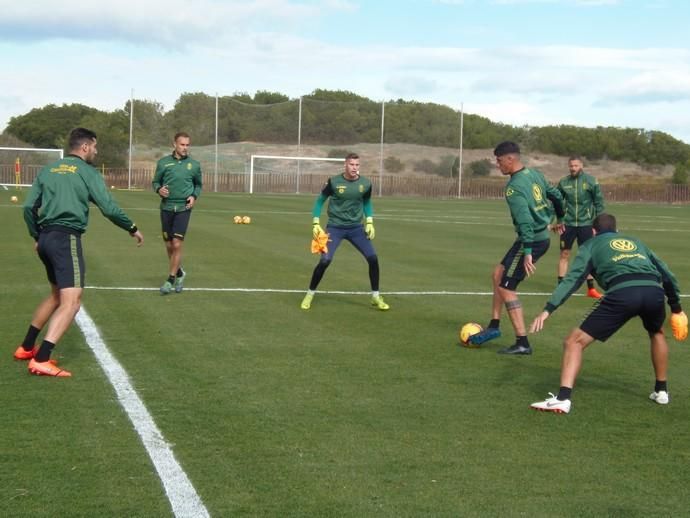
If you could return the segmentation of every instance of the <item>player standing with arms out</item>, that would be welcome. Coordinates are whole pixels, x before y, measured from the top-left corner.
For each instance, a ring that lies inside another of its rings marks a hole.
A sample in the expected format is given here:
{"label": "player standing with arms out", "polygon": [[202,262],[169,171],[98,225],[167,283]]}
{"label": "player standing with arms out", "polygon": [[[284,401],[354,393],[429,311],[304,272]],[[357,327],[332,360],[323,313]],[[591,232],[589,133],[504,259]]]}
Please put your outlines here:
{"label": "player standing with arms out", "polygon": [[[557,186],[565,201],[564,231],[560,238],[560,256],[558,266],[558,283],[562,281],[568,269],[569,258],[573,243],[577,239],[578,247],[592,237],[592,222],[596,216],[604,212],[604,201],[600,187],[596,179],[583,170],[583,163],[580,157],[573,156],[568,159],[568,167],[570,174],[562,178]],[[594,281],[591,275],[587,277],[588,297],[599,299],[601,295],[594,286]]]}
{"label": "player standing with arms out", "polygon": [[152,184],[154,191],[161,197],[160,208],[160,213],[162,233],[169,262],[169,275],[159,291],[163,295],[169,294],[173,289],[177,293],[182,292],[186,274],[182,267],[183,245],[191,216],[191,212],[201,192],[202,186],[202,176],[200,163],[189,156],[190,136],[186,133],[180,132],[174,135],[174,148],[172,154],[158,160]]}
{"label": "player standing with arms out", "polygon": [[576,291],[591,272],[607,293],[597,301],[579,327],[572,330],[564,341],[559,393],[530,406],[534,409],[559,413],[569,413],[571,406],[570,396],[582,363],[583,350],[596,339],[604,342],[632,318],[639,315],[650,339],[651,358],[655,374],[655,387],[649,398],[659,404],[667,404],[669,400],[667,383],[668,347],[662,326],[666,317],[664,303],[665,296],[672,312],[671,325],[676,340],[686,340],[688,332],[688,320],[680,304],[680,290],[675,277],[663,261],[643,243],[634,237],[617,233],[615,216],[603,213],[595,218],[593,226],[595,236],[578,248],[578,252],[572,266],[564,279],[553,292],[543,311],[531,324],[530,332],[538,332],[542,330],[548,317]]}
{"label": "player standing with arms out", "polygon": [[[40,303],[36,309],[24,340],[14,353],[15,360],[29,360],[28,370],[33,374],[62,377],[70,377],[71,373],[58,367],[56,361],[50,359],[52,351],[68,328],[79,310],[85,275],[85,264],[82,251],[81,236],[88,226],[89,214],[89,202],[94,203],[106,217],[117,226],[129,232],[139,247],[143,242],[143,235],[112,198],[99,172],[89,164],[97,155],[97,136],[93,131],[83,128],[76,128],[69,134],[69,153],[66,157],[44,167],[37,175],[24,206],[24,217],[30,234],[36,242],[36,250],[45,267],[52,293]],[[50,324],[40,347],[35,347],[35,342],[42,328],[50,319]]]}
{"label": "player standing with arms out", "polygon": [[[360,175],[360,160],[358,154],[350,153],[345,159],[344,172],[329,179],[316,200],[312,212],[312,234],[314,238],[324,232],[320,224],[320,215],[324,202],[330,198],[328,205],[328,222],[326,230],[330,238],[327,253],[322,254],[319,262],[314,269],[308,290],[301,304],[302,309],[309,310],[316,290],[338,247],[343,240],[349,241],[365,258],[369,266],[369,276],[372,293],[371,304],[380,310],[386,311],[390,308],[379,292],[379,264],[377,255],[371,241],[375,236],[373,221],[373,209],[371,199],[372,185],[369,179]],[[361,224],[365,217],[365,225]]]}
{"label": "player standing with arms out", "polygon": [[478,345],[502,335],[499,328],[502,306],[504,305],[509,316],[516,336],[516,342],[511,346],[499,350],[498,354],[519,355],[528,355],[533,353],[527,337],[522,305],[517,295],[516,289],[520,282],[536,271],[535,263],[548,250],[550,243],[548,228],[553,215],[549,201],[553,204],[558,220],[557,228],[563,227],[560,221],[563,216],[562,197],[558,190],[551,186],[539,171],[525,167],[521,161],[519,146],[515,142],[506,141],[499,144],[494,151],[498,167],[502,174],[510,176],[505,191],[505,196],[511,215],[517,238],[500,263],[494,268],[493,279],[492,319],[486,329],[470,337],[470,344]]}

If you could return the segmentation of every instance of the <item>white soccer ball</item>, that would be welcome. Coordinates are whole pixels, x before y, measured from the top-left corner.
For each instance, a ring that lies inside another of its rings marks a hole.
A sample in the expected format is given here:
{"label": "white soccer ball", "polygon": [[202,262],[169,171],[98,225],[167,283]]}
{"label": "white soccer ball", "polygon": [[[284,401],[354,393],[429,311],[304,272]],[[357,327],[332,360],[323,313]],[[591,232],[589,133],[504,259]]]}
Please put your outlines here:
{"label": "white soccer ball", "polygon": [[10,200],[12,201],[10,202],[16,203],[18,201],[18,197],[16,196],[11,196]]}
{"label": "white soccer ball", "polygon": [[249,216],[246,216],[242,217],[242,223],[245,224],[250,224],[251,222],[251,218]]}
{"label": "white soccer ball", "polygon": [[235,224],[241,224],[242,222],[242,217],[238,215],[234,216],[233,220]]}

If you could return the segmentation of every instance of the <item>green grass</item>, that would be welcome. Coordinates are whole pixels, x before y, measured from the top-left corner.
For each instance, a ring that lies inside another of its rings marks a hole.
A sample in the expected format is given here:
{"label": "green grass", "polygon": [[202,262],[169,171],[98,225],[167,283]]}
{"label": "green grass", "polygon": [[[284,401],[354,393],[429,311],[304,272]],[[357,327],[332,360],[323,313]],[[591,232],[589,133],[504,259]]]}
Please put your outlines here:
{"label": "green grass", "polygon": [[[319,289],[349,293],[318,293],[309,313],[298,308],[317,258],[309,253],[311,196],[203,195],[193,216],[185,249],[188,291],[163,297],[156,291],[166,276],[166,257],[159,237],[157,203],[151,193],[116,192],[116,197],[146,235],[142,249],[95,211],[84,241],[88,286],[82,301],[111,351],[127,371],[134,386],[212,516],[679,516],[687,513],[687,482],[690,478],[690,351],[671,339],[670,405],[662,407],[646,400],[654,384],[647,341],[639,321],[631,322],[605,344],[595,343],[587,351],[569,416],[533,413],[527,406],[558,388],[561,342],[592,303],[583,296],[574,297],[549,320],[545,331],[530,338],[536,353],[531,358],[504,358],[494,352],[513,341],[505,316],[502,338],[477,351],[457,346],[457,328],[467,320],[486,324],[490,308],[489,295],[420,295],[424,291],[489,293],[491,269],[512,242],[513,232],[504,202],[375,199],[377,246],[381,263],[382,289],[392,310],[380,313],[369,305],[368,290],[366,262],[344,242]],[[4,232],[2,249],[3,293],[0,303],[5,360],[0,362],[0,516],[164,516],[172,514],[161,483],[136,433],[78,328],[73,326],[57,347],[57,358],[75,377],[61,380],[32,377],[11,356],[48,284],[18,209],[4,192],[0,201]],[[687,260],[689,206],[613,205],[620,227],[643,238],[670,265],[687,291],[690,285],[690,266]],[[556,280],[557,241],[539,264],[537,274],[520,287],[528,321],[540,311],[547,297]],[[296,291],[197,291],[192,288],[243,288]],[[232,225],[235,214],[252,216],[252,225]],[[92,287],[143,287],[151,290],[100,290]]]}

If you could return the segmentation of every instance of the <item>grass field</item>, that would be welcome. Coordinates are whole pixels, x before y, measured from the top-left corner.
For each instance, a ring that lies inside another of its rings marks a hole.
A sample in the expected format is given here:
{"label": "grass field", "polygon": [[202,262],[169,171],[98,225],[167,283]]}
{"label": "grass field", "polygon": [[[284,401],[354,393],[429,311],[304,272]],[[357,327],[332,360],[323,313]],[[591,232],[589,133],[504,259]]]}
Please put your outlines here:
{"label": "grass field", "polygon": [[[392,310],[382,313],[369,306],[366,263],[347,242],[340,248],[308,313],[298,307],[317,258],[309,253],[311,196],[204,195],[195,210],[186,244],[187,289],[180,295],[158,295],[167,270],[155,196],[147,192],[118,192],[114,195],[143,231],[147,241],[141,249],[94,210],[84,242],[88,285],[82,303],[211,516],[680,516],[688,514],[687,488],[690,475],[690,344],[671,341],[670,404],[664,408],[646,399],[654,384],[647,341],[639,321],[632,322],[605,344],[595,343],[587,352],[569,416],[532,412],[527,405],[557,390],[562,339],[592,303],[578,295],[551,317],[544,332],[530,338],[536,354],[527,358],[501,357],[495,350],[513,342],[508,319],[503,317],[503,337],[476,351],[460,347],[456,337],[459,324],[474,320],[486,325],[490,309],[490,273],[514,237],[504,202],[375,199],[377,246],[382,272],[382,290]],[[172,516],[170,496],[112,386],[79,328],[74,324],[54,354],[74,376],[68,380],[28,376],[25,363],[10,358],[48,284],[17,205],[8,201],[13,192],[1,191],[0,212],[3,221],[1,322],[4,361],[0,363],[0,516]],[[685,291],[690,292],[688,249],[690,206],[613,205],[621,229],[639,235],[672,267]],[[520,287],[528,321],[539,312],[556,281],[557,241],[532,277]],[[252,225],[232,225],[235,214],[252,216]]]}

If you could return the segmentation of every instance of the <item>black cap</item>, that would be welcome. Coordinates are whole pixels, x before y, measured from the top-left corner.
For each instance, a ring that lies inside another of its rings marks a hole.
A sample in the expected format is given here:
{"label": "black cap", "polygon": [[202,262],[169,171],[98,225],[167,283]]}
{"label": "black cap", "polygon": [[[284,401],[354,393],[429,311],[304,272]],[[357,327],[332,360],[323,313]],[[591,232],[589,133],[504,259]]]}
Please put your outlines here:
{"label": "black cap", "polygon": [[520,150],[519,145],[511,141],[504,141],[497,145],[494,151],[494,156],[499,157],[509,154],[520,154]]}

